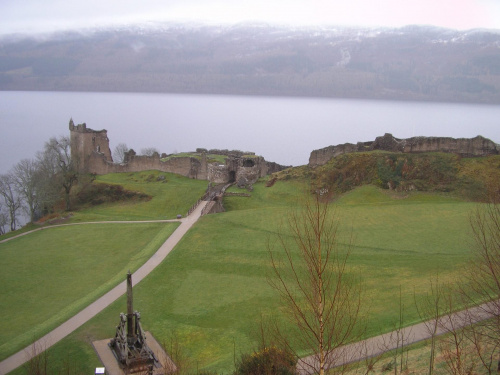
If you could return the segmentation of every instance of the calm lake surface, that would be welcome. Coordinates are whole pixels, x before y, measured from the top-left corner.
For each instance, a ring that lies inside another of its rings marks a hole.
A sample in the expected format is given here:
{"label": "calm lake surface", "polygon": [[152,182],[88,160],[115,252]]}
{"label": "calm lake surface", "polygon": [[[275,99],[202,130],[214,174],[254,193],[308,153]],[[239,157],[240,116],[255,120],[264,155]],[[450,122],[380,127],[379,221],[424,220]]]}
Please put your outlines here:
{"label": "calm lake surface", "polygon": [[369,141],[386,133],[392,133],[395,137],[428,136],[472,137],[482,135],[500,143],[500,106],[458,104],[331,99],[197,95],[126,93],[35,92],[0,92],[0,173],[5,173],[20,159],[33,157],[51,136],[69,135],[68,123],[71,116],[76,124],[85,122],[88,127],[96,130],[107,129],[112,152],[117,143],[125,143],[139,153],[142,148],[153,147],[165,153],[192,151],[199,147],[253,151],[271,161],[294,166],[307,164],[311,150],[348,142]]}

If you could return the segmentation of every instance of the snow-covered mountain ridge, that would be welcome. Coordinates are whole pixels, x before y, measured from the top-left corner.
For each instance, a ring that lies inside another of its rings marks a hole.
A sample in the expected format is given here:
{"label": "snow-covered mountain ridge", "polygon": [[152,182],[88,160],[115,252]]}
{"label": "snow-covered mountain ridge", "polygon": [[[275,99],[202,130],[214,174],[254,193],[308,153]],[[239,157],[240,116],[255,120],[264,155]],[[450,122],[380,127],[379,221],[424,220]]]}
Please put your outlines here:
{"label": "snow-covered mountain ridge", "polygon": [[13,35],[0,37],[0,90],[41,90],[183,92],[226,94],[283,95],[453,101],[500,103],[500,31],[479,29],[460,31],[428,26],[408,26],[401,28],[310,27],[290,28],[257,23],[226,25],[148,23],[109,28],[77,30],[43,35]]}

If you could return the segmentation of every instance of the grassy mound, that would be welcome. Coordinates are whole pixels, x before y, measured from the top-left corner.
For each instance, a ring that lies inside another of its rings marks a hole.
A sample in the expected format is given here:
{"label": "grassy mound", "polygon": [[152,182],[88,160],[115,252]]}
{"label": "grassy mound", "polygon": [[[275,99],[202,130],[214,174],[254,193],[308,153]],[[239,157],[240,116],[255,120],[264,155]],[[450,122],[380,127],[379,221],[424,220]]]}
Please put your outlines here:
{"label": "grassy mound", "polygon": [[102,189],[98,187],[103,185],[105,190],[110,186],[114,186],[115,191],[131,191],[134,199],[130,199],[114,201],[110,199],[104,199],[101,205],[81,208],[72,218],[72,222],[104,220],[150,220],[173,219],[179,214],[185,215],[193,203],[197,201],[205,192],[207,185],[206,181],[190,179],[176,174],[154,171],[146,171],[135,173],[117,173],[98,176],[92,184],[98,190]]}

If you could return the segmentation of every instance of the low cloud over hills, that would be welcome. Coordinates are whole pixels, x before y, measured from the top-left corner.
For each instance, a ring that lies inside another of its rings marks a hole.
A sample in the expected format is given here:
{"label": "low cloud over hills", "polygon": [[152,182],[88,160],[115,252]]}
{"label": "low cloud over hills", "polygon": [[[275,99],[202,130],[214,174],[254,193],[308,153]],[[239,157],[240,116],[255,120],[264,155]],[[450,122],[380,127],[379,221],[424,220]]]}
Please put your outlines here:
{"label": "low cloud over hills", "polygon": [[411,26],[397,29],[318,28],[291,29],[261,25],[242,24],[232,27],[179,25],[168,25],[99,30],[56,34],[44,38],[4,36],[0,40],[0,90],[45,90],[167,92],[224,94],[277,95],[451,101],[500,104],[500,32],[484,30],[459,31],[430,27]]}

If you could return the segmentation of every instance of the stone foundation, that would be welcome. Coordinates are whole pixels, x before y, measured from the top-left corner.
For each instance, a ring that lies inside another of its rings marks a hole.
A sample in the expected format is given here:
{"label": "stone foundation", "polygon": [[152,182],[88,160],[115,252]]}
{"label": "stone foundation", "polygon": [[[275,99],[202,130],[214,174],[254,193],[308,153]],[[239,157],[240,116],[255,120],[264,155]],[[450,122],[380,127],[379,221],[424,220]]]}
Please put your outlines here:
{"label": "stone foundation", "polygon": [[[106,339],[104,340],[94,341],[92,344],[98,355],[98,356],[106,370],[106,375],[126,375],[122,368],[119,365],[116,359],[108,345],[111,339]],[[147,331],[146,333],[149,347],[152,349],[161,366],[154,369],[154,375],[166,375],[175,373],[178,370],[175,364],[163,349],[151,333]]]}

